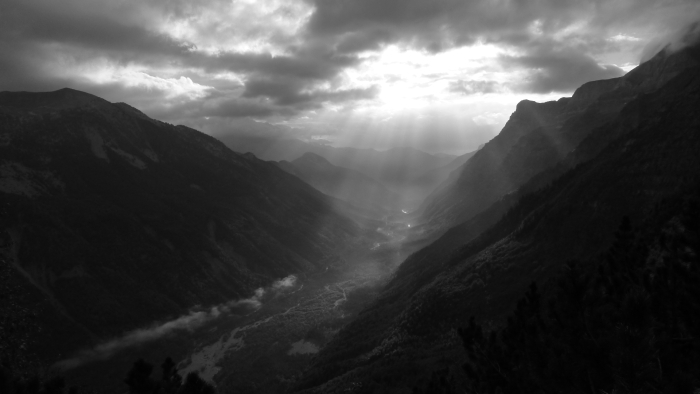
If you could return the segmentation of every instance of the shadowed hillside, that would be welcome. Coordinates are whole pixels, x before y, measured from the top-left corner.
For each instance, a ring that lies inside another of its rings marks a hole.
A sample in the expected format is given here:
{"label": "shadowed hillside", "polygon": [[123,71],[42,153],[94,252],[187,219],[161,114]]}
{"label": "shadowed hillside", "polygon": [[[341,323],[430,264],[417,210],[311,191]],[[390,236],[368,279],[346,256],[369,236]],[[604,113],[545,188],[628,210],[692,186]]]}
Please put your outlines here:
{"label": "shadowed hillside", "polygon": [[334,212],[329,198],[271,163],[234,152],[215,139],[190,128],[172,125],[151,119],[125,103],[114,104],[80,91],[65,89],[47,93],[0,93],[0,256],[3,266],[11,267],[8,282],[23,289],[25,305],[36,311],[39,323],[53,326],[40,338],[39,351],[51,355],[155,321],[183,313],[195,305],[207,305],[250,297],[255,289],[291,274],[325,269],[342,249],[352,247],[361,230],[355,223]]}

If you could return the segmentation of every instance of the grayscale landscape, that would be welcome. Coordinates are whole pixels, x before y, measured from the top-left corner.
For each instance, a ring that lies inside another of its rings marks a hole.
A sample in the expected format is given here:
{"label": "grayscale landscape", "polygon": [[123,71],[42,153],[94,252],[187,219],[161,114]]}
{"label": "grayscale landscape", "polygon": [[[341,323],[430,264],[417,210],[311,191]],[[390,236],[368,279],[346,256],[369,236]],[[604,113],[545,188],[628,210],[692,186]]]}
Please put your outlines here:
{"label": "grayscale landscape", "polygon": [[8,0],[0,8],[0,394],[429,393],[632,393],[697,394],[700,390],[700,5],[695,1],[496,1],[236,0],[166,1]]}

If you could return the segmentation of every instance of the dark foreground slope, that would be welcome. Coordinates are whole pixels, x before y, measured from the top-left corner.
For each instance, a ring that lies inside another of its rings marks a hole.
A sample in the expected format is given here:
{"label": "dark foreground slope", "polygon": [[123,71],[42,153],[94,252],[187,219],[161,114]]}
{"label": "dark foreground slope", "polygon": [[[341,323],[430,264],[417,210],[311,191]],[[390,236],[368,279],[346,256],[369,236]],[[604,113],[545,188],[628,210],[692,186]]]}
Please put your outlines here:
{"label": "dark foreground slope", "polygon": [[598,128],[607,127],[615,121],[626,104],[637,97],[654,91],[688,67],[698,64],[698,60],[687,51],[675,53],[662,53],[619,78],[589,82],[577,89],[571,98],[563,98],[553,102],[539,103],[525,100],[520,103],[498,136],[490,141],[459,169],[457,175],[449,179],[424,201],[421,207],[421,214],[431,230],[442,230],[470,219],[504,196],[517,190],[543,171],[553,168],[571,153],[585,139]]}
{"label": "dark foreground slope", "polygon": [[529,283],[548,279],[569,259],[580,259],[585,267],[591,267],[590,261],[610,247],[622,216],[629,216],[634,224],[643,221],[658,202],[696,187],[700,179],[700,133],[700,72],[698,47],[677,54],[661,53],[655,61],[680,61],[670,77],[654,72],[629,74],[645,76],[638,86],[658,84],[652,79],[660,78],[659,88],[637,96],[628,101],[611,120],[593,129],[563,161],[560,167],[553,166],[548,177],[556,180],[542,187],[542,180],[534,179],[524,186],[517,203],[509,209],[498,203],[471,220],[450,230],[436,242],[408,258],[376,301],[340,333],[332,343],[321,352],[315,364],[297,387],[301,390],[332,392],[354,387],[359,392],[371,392],[380,388],[393,392],[407,392],[433,370],[459,364],[464,354],[455,329],[467,325],[471,314],[488,329],[499,327]]}
{"label": "dark foreground slope", "polygon": [[149,118],[126,104],[114,104],[82,92],[66,89],[48,93],[0,93],[0,258],[9,281],[24,290],[20,301],[38,310],[39,323],[63,324],[44,331],[42,352],[65,351],[82,342],[108,337],[151,321],[176,316],[196,304],[209,305],[226,300],[249,297],[255,289],[287,275],[325,268],[341,248],[352,247],[359,230],[355,224],[334,212],[327,197],[271,163],[234,152],[215,139],[190,128],[163,123]]}
{"label": "dark foreground slope", "polygon": [[656,205],[641,222],[633,227],[628,220],[623,219],[610,249],[596,261],[583,267],[577,261],[570,261],[557,276],[540,287],[533,283],[517,305],[504,327],[490,333],[474,321],[459,331],[469,361],[462,366],[454,365],[453,370],[466,372],[467,381],[461,381],[444,369],[434,374],[429,383],[414,393],[500,392],[507,394],[544,392],[693,393],[700,389],[700,313],[700,188],[681,191]]}

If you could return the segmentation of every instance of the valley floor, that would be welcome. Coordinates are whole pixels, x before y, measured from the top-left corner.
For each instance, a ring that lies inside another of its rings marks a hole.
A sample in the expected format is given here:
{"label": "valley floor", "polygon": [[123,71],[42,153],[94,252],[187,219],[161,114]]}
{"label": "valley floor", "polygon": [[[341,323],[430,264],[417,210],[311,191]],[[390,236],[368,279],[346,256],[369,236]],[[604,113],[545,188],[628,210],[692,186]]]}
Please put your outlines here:
{"label": "valley floor", "polygon": [[98,388],[98,392],[118,393],[124,390],[123,378],[134,361],[141,357],[157,367],[167,356],[179,361],[178,368],[183,376],[190,372],[196,372],[204,379],[214,384],[220,392],[261,393],[284,392],[304,370],[313,356],[345,325],[351,321],[378,293],[385,281],[406,256],[415,251],[419,246],[404,247],[403,243],[412,230],[408,223],[387,221],[376,230],[389,238],[386,242],[376,243],[368,250],[347,252],[335,265],[315,274],[298,277],[293,286],[277,291],[270,291],[258,308],[225,315],[191,331],[182,330],[154,341],[126,349],[107,359],[94,361],[67,372],[70,383]]}

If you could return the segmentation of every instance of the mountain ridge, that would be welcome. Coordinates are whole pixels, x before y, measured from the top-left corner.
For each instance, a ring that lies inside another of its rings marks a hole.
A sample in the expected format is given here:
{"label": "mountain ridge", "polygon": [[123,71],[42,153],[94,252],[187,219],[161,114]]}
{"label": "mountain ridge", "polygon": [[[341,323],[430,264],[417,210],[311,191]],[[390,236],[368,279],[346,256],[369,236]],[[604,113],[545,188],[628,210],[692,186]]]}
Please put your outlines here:
{"label": "mountain ridge", "polygon": [[381,151],[367,148],[335,147],[328,145],[304,142],[296,139],[274,139],[261,137],[239,136],[234,134],[226,135],[222,134],[216,136],[234,151],[244,152],[249,151],[264,160],[279,161],[292,161],[309,152],[314,153],[325,158],[333,165],[357,171],[384,184],[384,186],[395,192],[402,194],[412,207],[417,206],[424,197],[435,187],[437,182],[448,175],[441,174],[428,180],[419,178],[429,171],[437,171],[441,168],[449,165],[457,157],[440,155],[435,155],[409,147],[400,147]]}
{"label": "mountain ridge", "polygon": [[380,217],[397,212],[402,208],[402,196],[386,187],[380,182],[358,171],[334,165],[324,157],[311,152],[307,152],[291,162],[284,161],[278,162],[280,168],[300,178],[324,193],[345,201],[365,211],[369,214]]}
{"label": "mountain ridge", "polygon": [[[599,81],[588,82],[574,92],[572,97],[544,103],[537,103],[527,100],[521,101],[500,134],[490,141],[463,166],[458,180],[448,187],[442,186],[424,201],[420,209],[424,219],[434,231],[455,225],[474,216],[506,194],[514,191],[540,172],[555,166],[594,129],[612,120],[625,104],[640,94],[646,94],[658,88],[686,68],[699,64],[697,49],[690,47],[682,51],[670,52],[668,48],[622,77]],[[517,143],[522,146],[514,148]]]}

